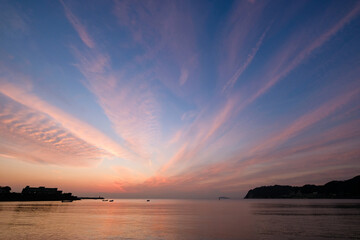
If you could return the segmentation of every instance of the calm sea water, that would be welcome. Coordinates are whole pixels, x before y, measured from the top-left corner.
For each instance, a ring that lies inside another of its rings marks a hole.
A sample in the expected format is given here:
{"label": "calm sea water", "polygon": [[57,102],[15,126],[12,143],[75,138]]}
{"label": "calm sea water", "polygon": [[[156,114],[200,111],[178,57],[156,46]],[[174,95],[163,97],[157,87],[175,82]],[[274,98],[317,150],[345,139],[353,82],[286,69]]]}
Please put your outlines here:
{"label": "calm sea water", "polygon": [[112,203],[95,200],[84,200],[69,203],[53,202],[0,202],[0,239],[187,239],[210,239],[269,239],[273,240],[290,239],[360,239],[360,200],[213,200],[152,200],[148,203],[144,200],[116,200]]}

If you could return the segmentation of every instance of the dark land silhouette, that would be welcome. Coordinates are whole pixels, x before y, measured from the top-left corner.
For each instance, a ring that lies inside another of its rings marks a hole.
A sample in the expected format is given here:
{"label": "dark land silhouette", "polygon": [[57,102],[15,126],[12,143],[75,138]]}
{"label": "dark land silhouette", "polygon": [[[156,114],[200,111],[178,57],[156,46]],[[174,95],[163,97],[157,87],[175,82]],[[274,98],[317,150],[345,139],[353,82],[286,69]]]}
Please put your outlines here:
{"label": "dark land silhouette", "polygon": [[99,196],[97,197],[79,197],[79,199],[91,199],[95,200],[100,199],[104,199],[104,197]]}
{"label": "dark land silhouette", "polygon": [[333,181],[329,182],[324,185],[305,185],[301,187],[293,186],[283,186],[279,185],[258,187],[249,191],[245,197],[245,199],[254,198],[264,198],[262,199],[271,198],[310,198],[317,199],[315,198],[338,199],[360,199],[360,175],[351,179],[343,181]]}
{"label": "dark land silhouette", "polygon": [[8,186],[4,187],[0,187],[0,201],[68,201],[79,200],[81,199],[77,197],[72,195],[72,193],[64,193],[56,188],[35,187],[31,187],[27,186],[23,189],[21,193],[11,192],[11,188]]}
{"label": "dark land silhouette", "polygon": [[219,200],[224,199],[231,199],[229,197],[221,196],[218,198]]}

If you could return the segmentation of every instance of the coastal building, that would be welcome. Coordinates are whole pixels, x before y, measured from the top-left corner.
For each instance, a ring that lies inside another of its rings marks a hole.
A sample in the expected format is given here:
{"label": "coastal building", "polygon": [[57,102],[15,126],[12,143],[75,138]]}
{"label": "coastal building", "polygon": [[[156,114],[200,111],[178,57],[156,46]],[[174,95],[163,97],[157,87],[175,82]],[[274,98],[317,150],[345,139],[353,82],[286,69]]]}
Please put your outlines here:
{"label": "coastal building", "polygon": [[74,200],[81,200],[77,197],[72,195],[72,193],[65,193],[57,188],[47,188],[43,186],[37,187],[33,187],[27,186],[23,189],[21,193],[11,192],[11,188],[7,186],[5,187],[1,187],[0,185],[0,201],[57,201],[70,202]]}
{"label": "coastal building", "polygon": [[47,196],[51,195],[54,196],[60,196],[62,195],[62,191],[57,189],[58,188],[46,188],[42,186],[38,187],[31,187],[27,186],[22,190],[22,194],[25,195],[35,195],[40,196],[38,195]]}
{"label": "coastal building", "polygon": [[0,185],[0,194],[9,194],[11,190],[12,189],[8,186],[2,187]]}

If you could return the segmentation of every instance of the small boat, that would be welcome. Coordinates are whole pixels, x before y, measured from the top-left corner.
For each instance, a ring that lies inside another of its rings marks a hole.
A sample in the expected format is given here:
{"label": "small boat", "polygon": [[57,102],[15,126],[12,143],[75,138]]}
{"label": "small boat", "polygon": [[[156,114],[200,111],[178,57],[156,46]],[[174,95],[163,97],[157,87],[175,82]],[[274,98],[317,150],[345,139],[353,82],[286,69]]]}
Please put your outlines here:
{"label": "small boat", "polygon": [[109,200],[109,202],[114,202],[114,200]]}
{"label": "small boat", "polygon": [[148,202],[150,202],[149,198],[147,201]]}
{"label": "small boat", "polygon": [[62,200],[62,202],[72,202],[74,200],[69,199],[66,199]]}
{"label": "small boat", "polygon": [[108,199],[104,199],[101,201],[108,201]]}

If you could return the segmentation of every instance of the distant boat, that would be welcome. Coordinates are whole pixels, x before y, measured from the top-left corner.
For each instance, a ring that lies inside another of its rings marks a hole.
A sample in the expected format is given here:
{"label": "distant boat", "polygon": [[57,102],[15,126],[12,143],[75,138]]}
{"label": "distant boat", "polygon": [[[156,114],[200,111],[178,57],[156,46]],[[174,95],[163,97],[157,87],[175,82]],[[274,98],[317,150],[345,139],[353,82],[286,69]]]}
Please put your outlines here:
{"label": "distant boat", "polygon": [[101,201],[108,201],[108,199],[104,199]]}
{"label": "distant boat", "polygon": [[109,200],[109,202],[114,202],[114,200]]}
{"label": "distant boat", "polygon": [[62,202],[72,202],[74,200],[69,199],[66,199],[62,200]]}
{"label": "distant boat", "polygon": [[150,202],[149,198],[147,201],[148,202]]}

